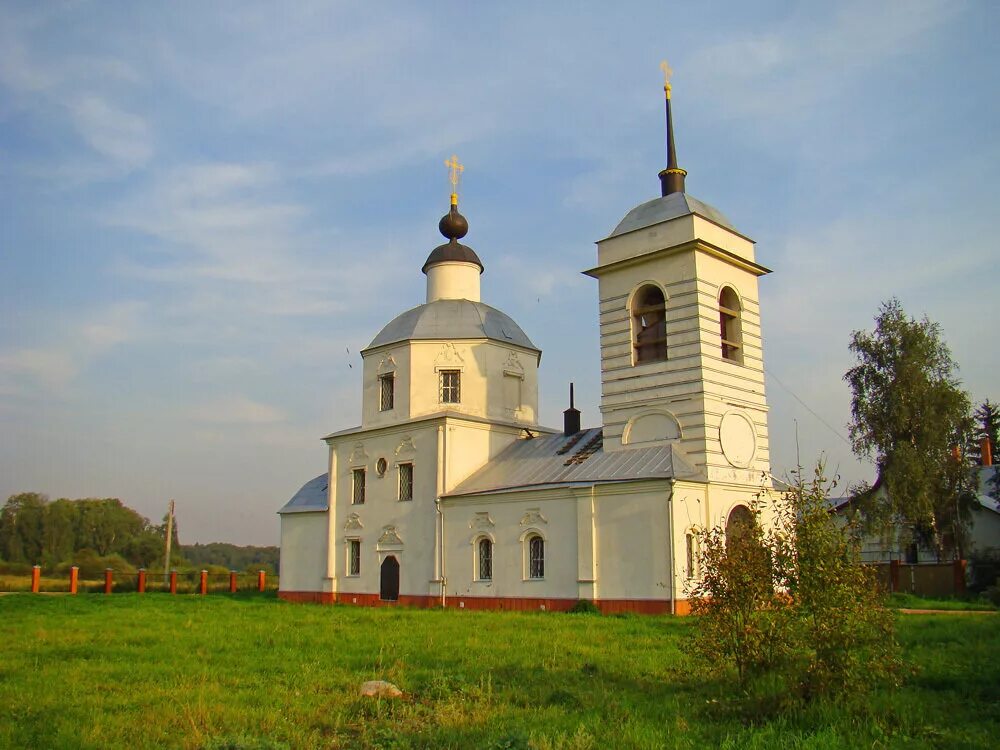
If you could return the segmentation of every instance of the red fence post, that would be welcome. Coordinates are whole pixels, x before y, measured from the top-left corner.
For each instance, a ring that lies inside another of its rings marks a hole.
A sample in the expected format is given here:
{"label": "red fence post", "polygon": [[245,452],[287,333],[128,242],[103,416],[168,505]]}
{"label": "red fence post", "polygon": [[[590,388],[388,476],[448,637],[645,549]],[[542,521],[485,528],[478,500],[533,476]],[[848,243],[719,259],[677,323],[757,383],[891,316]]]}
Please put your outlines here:
{"label": "red fence post", "polygon": [[31,588],[31,593],[39,593],[40,585],[40,573],[41,569],[39,565],[35,565],[32,567]]}
{"label": "red fence post", "polygon": [[967,560],[955,560],[953,563],[954,594],[964,594],[966,590],[966,572]]}
{"label": "red fence post", "polygon": [[207,570],[202,570],[200,574],[200,594],[203,595],[207,594]]}
{"label": "red fence post", "polygon": [[258,588],[259,592],[264,592],[265,588],[266,580],[266,574],[264,570],[259,570],[258,575]]}
{"label": "red fence post", "polygon": [[106,568],[105,573],[104,588],[104,592],[107,596],[112,593],[113,570],[110,568]]}
{"label": "red fence post", "polygon": [[146,590],[146,571],[144,568],[140,568],[138,572],[138,582],[137,587],[138,593],[143,594]]}
{"label": "red fence post", "polygon": [[899,560],[890,560],[890,593],[896,593],[899,589],[900,565]]}
{"label": "red fence post", "polygon": [[170,593],[176,596],[177,590],[177,571],[173,570],[174,571],[170,571],[169,583],[170,587]]}
{"label": "red fence post", "polygon": [[236,593],[237,589],[237,575],[236,571],[230,571],[229,585],[229,589],[230,593]]}
{"label": "red fence post", "polygon": [[78,566],[72,566],[70,570],[70,593],[74,595],[77,594],[78,588],[78,582],[79,570]]}

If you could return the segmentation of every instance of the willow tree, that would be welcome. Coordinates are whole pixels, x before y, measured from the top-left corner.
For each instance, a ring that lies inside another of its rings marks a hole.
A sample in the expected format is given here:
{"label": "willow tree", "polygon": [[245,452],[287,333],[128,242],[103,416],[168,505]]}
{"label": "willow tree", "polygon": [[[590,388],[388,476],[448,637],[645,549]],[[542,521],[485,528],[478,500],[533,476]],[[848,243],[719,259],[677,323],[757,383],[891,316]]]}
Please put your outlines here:
{"label": "willow tree", "polygon": [[961,451],[972,428],[970,397],[960,387],[956,366],[936,322],[908,317],[895,297],[880,306],[873,331],[854,331],[850,346],[858,361],[844,376],[852,391],[852,418],[849,432],[857,456],[875,460],[876,481],[854,489],[861,510],[871,527],[886,530],[901,524],[912,540],[934,548],[939,558],[963,555],[975,490],[971,459]]}

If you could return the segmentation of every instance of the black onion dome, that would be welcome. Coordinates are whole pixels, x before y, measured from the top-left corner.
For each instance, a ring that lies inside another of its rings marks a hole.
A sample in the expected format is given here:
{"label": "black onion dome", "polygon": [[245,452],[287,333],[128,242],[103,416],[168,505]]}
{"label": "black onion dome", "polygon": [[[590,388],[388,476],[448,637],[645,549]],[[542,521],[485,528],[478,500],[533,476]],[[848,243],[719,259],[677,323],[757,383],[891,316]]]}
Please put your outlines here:
{"label": "black onion dome", "polygon": [[441,245],[432,250],[422,268],[422,272],[426,274],[429,268],[439,263],[450,262],[462,262],[476,264],[480,269],[480,273],[484,272],[484,266],[475,251],[457,241],[467,234],[469,226],[467,220],[458,212],[457,207],[453,205],[449,213],[442,218],[439,223],[439,229],[444,237],[450,241]]}
{"label": "black onion dome", "polygon": [[439,230],[446,239],[452,239],[457,240],[462,238],[467,234],[469,227],[468,222],[463,215],[458,212],[457,207],[453,205],[449,213],[442,217],[439,223]]}

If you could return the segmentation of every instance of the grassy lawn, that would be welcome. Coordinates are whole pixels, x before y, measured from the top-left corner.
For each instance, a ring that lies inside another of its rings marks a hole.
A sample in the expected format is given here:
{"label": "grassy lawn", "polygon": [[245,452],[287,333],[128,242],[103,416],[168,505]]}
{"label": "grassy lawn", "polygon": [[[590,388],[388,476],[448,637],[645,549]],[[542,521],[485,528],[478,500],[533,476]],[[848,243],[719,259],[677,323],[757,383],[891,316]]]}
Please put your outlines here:
{"label": "grassy lawn", "polygon": [[[456,747],[471,748],[932,747],[936,748],[991,747],[1000,735],[1000,617],[900,616],[899,633],[908,660],[917,670],[902,689],[839,705],[821,704],[791,715],[740,699],[731,685],[702,674],[687,656],[685,637],[698,623],[693,619],[350,608],[286,604],[268,596],[37,596],[17,594],[0,597],[0,747],[23,748],[356,748]],[[361,681],[378,678],[390,679],[408,694],[402,702],[364,699],[357,695]]]}
{"label": "grassy lawn", "polygon": [[970,597],[964,598],[938,598],[924,597],[906,593],[895,593],[888,596],[886,601],[887,606],[895,608],[940,610],[951,611],[987,611],[996,610],[996,605],[984,598],[974,598]]}

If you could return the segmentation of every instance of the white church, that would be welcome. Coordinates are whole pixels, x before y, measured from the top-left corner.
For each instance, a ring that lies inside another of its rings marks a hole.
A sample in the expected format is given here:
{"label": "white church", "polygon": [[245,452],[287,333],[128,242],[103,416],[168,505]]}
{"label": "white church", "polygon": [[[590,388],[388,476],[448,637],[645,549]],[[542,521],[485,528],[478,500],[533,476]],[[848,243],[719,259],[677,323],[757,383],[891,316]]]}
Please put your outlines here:
{"label": "white church", "polygon": [[[601,354],[601,425],[583,429],[572,399],[561,431],[537,423],[539,349],[511,317],[480,300],[481,257],[460,241],[469,229],[455,194],[439,228],[446,239],[425,260],[426,303],[395,316],[363,351],[362,425],[327,435],[328,471],[306,483],[281,510],[280,597],[291,601],[503,609],[566,610],[582,599],[594,602],[603,612],[688,613],[685,591],[698,573],[694,528],[743,521],[769,470],[767,416],[757,278],[770,272],[755,261],[754,244],[714,208],[685,193],[685,171],[676,165],[669,80],[666,84],[667,167],[659,173],[662,195],[632,209],[597,246],[596,265],[583,272],[596,280]],[[449,165],[455,186],[460,166],[454,158]]]}

